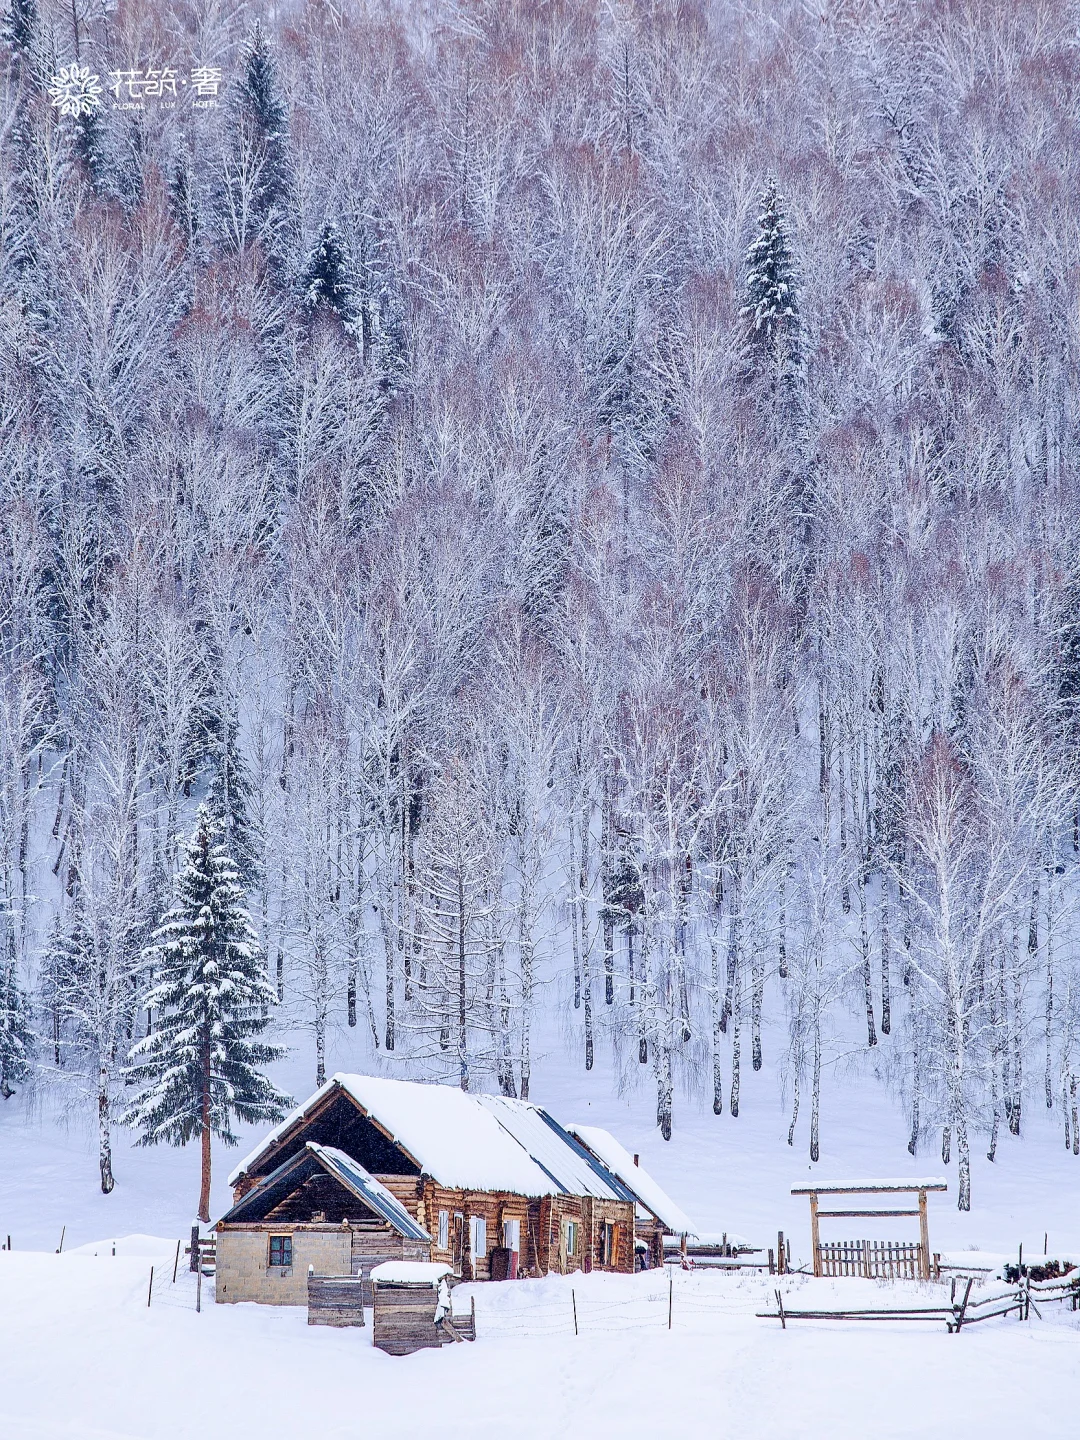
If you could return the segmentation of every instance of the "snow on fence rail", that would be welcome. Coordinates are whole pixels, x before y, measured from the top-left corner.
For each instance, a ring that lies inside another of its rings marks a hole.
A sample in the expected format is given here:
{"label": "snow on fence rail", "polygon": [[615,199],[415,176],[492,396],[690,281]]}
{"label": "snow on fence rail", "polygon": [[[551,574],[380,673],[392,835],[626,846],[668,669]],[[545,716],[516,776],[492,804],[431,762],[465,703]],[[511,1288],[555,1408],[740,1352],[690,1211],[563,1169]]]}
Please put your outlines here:
{"label": "snow on fence rail", "polygon": [[948,1305],[899,1305],[869,1308],[791,1309],[785,1306],[781,1289],[775,1289],[777,1311],[757,1312],[757,1318],[778,1319],[785,1330],[788,1320],[822,1320],[872,1322],[893,1321],[944,1321],[949,1333],[958,1333],[964,1327],[983,1320],[1001,1318],[1016,1312],[1020,1320],[1029,1320],[1032,1308],[1040,1316],[1039,1303],[1069,1301],[1072,1311],[1080,1310],[1080,1273],[1039,1282],[1022,1277],[1018,1285],[972,1299],[973,1278],[969,1278],[959,1299],[955,1280]]}

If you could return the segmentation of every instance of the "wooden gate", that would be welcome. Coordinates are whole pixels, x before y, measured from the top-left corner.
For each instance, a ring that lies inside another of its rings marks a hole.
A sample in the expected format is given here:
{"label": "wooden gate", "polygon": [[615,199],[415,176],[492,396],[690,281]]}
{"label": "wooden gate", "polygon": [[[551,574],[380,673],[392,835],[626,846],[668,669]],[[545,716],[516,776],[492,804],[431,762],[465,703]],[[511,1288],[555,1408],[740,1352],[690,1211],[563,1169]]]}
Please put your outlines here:
{"label": "wooden gate", "polygon": [[[948,1187],[942,1179],[907,1181],[871,1181],[840,1186],[793,1187],[791,1194],[809,1196],[814,1276],[851,1276],[930,1279],[931,1273],[927,1210],[927,1192],[944,1192]],[[895,1241],[861,1241],[821,1242],[819,1225],[821,1219],[844,1218],[880,1219],[901,1217],[919,1219],[920,1239],[918,1243]],[[819,1208],[819,1196],[891,1195],[917,1194],[917,1208],[860,1208],[824,1210]]]}
{"label": "wooden gate", "polygon": [[827,1242],[819,1244],[820,1262],[820,1273],[825,1276],[862,1276],[868,1278],[919,1279],[922,1273],[922,1246],[917,1243],[861,1240],[854,1241]]}

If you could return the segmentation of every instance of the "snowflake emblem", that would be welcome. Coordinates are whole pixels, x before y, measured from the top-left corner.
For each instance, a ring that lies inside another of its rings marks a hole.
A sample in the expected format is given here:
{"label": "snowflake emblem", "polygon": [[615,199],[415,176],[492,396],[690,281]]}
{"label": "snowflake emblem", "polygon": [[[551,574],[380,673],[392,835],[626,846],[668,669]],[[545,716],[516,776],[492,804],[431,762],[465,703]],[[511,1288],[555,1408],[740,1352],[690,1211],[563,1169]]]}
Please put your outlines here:
{"label": "snowflake emblem", "polygon": [[102,87],[99,83],[99,76],[91,72],[88,67],[80,67],[76,62],[59,68],[58,73],[52,77],[48,89],[54,106],[58,107],[61,114],[76,117],[93,113],[101,104]]}

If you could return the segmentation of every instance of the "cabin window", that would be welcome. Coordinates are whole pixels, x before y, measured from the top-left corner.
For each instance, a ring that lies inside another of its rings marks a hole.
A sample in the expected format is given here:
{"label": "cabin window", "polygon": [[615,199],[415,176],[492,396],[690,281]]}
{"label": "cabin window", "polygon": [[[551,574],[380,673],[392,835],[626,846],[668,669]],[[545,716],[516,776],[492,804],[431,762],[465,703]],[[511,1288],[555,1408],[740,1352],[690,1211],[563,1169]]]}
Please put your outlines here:
{"label": "cabin window", "polygon": [[618,1226],[606,1222],[603,1226],[601,1242],[601,1265],[616,1267],[618,1258]]}
{"label": "cabin window", "polygon": [[291,1267],[293,1262],[292,1255],[292,1235],[270,1235],[269,1240],[269,1267]]}
{"label": "cabin window", "polygon": [[520,1253],[520,1220],[508,1218],[503,1221],[503,1244],[506,1249],[516,1253]]}
{"label": "cabin window", "polygon": [[474,1261],[485,1258],[487,1251],[486,1218],[481,1216],[472,1216],[470,1220],[470,1238],[473,1257]]}
{"label": "cabin window", "polygon": [[449,1213],[442,1209],[438,1214],[438,1231],[437,1244],[439,1249],[446,1251],[449,1247]]}
{"label": "cabin window", "polygon": [[578,1226],[577,1222],[568,1220],[565,1224],[566,1246],[566,1253],[569,1258],[577,1254]]}

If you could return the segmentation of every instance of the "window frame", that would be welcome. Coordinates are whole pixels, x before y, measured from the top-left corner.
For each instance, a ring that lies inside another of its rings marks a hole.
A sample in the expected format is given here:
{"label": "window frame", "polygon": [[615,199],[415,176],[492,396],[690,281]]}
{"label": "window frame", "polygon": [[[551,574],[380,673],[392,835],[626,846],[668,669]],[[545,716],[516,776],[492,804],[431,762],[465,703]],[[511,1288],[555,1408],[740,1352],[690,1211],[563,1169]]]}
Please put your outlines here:
{"label": "window frame", "polygon": [[521,1222],[519,1217],[505,1217],[503,1221],[503,1248],[520,1255],[520,1242]]}
{"label": "window frame", "polygon": [[438,1214],[437,1231],[437,1248],[445,1251],[450,1249],[449,1221],[450,1217],[448,1210],[440,1210]]}
{"label": "window frame", "polygon": [[568,1219],[564,1222],[565,1226],[565,1243],[566,1253],[568,1258],[576,1257],[577,1253],[577,1240],[578,1222],[572,1219]]}
{"label": "window frame", "polygon": [[[268,1237],[268,1269],[291,1269],[293,1265],[293,1234],[271,1233]],[[275,1241],[281,1258],[275,1260]]]}
{"label": "window frame", "polygon": [[487,1230],[486,1217],[482,1215],[470,1215],[470,1245],[473,1261],[480,1260],[487,1258]]}

